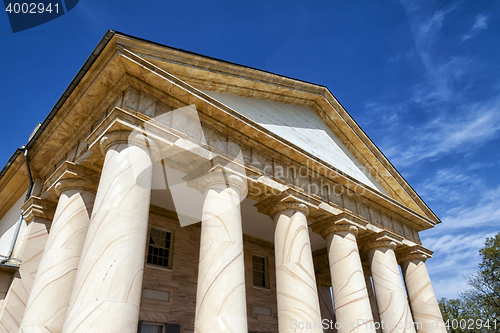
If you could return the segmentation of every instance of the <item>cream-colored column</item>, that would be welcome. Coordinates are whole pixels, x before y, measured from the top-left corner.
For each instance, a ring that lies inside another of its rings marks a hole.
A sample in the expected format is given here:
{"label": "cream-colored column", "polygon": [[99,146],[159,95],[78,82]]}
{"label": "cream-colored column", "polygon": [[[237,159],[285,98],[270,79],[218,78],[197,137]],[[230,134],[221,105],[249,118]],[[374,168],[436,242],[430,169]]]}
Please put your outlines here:
{"label": "cream-colored column", "polygon": [[3,302],[0,314],[0,332],[13,333],[18,333],[23,318],[36,275],[48,237],[48,232],[51,226],[52,219],[54,215],[55,206],[49,201],[32,196],[21,208],[23,212],[23,218],[26,223],[22,227],[19,235],[19,239],[14,250],[13,257],[20,260],[21,264],[19,269],[12,279],[10,287]]}
{"label": "cream-colored column", "polygon": [[88,189],[91,185],[86,184],[87,180],[77,179],[63,179],[55,186],[59,194],[59,200],[48,238],[30,296],[22,323],[20,332],[41,332],[54,333],[61,332],[65,320],[85,238],[90,221],[90,216],[94,202],[95,193]]}
{"label": "cream-colored column", "polygon": [[388,238],[382,237],[376,240],[371,240],[368,244],[365,250],[368,254],[380,319],[381,327],[383,333],[405,332],[416,333],[405,292],[401,275],[394,251],[398,243]]}
{"label": "cream-colored column", "polygon": [[355,225],[348,223],[342,223],[336,224],[329,222],[313,226],[313,230],[318,231],[326,240],[327,244],[333,295],[336,319],[338,323],[338,332],[368,332],[375,333],[375,329],[369,297],[365,282],[362,265],[358,248],[356,237],[358,229]]}
{"label": "cream-colored column", "polygon": [[318,294],[316,284],[308,226],[306,217],[309,211],[306,205],[298,202],[286,202],[275,205],[270,214],[273,218],[275,223],[275,253],[277,288],[277,299],[279,332],[311,332],[318,333],[322,332]]}
{"label": "cream-colored column", "polygon": [[333,305],[333,300],[331,292],[331,287],[317,284],[317,286],[319,299],[321,316],[323,325],[323,333],[337,333],[337,329],[335,327],[336,321],[335,317],[335,313]]}
{"label": "cream-colored column", "polygon": [[202,224],[195,319],[195,333],[217,333],[221,332],[234,333],[247,332],[247,311],[245,289],[245,282],[242,227],[240,204],[240,196],[246,186],[246,180],[239,176],[228,171],[218,168],[197,177],[190,185],[199,189],[205,194],[202,216]]}
{"label": "cream-colored column", "polygon": [[101,141],[101,148],[105,153],[105,158],[90,225],[88,230],[65,324],[63,329],[64,333],[86,332],[135,333],[137,329],[144,264],[150,195],[152,157],[150,151],[139,141],[135,143],[130,142],[127,131],[116,131],[104,135]]}
{"label": "cream-colored column", "polygon": [[445,333],[446,330],[442,316],[429,276],[425,263],[425,261],[429,256],[421,252],[417,248],[403,253],[397,253],[398,258],[400,263],[410,303],[411,310],[416,326],[418,333],[426,333],[430,332],[435,333]]}
{"label": "cream-colored column", "polygon": [[382,333],[382,331],[379,325],[380,325],[380,320],[377,303],[376,302],[376,297],[373,288],[371,276],[371,272],[370,271],[367,263],[362,262],[365,280],[366,287],[368,292],[372,314],[375,323],[375,329],[377,333]]}

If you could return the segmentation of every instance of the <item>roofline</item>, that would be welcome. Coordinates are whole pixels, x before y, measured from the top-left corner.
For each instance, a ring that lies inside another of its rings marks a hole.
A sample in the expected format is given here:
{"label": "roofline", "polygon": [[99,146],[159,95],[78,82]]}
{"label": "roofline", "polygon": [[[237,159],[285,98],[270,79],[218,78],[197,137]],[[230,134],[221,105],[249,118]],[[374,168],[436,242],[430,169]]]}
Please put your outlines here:
{"label": "roofline", "polygon": [[292,80],[308,84],[326,89],[336,101],[346,112],[361,131],[381,154],[387,161],[390,165],[409,187],[436,218],[438,224],[442,222],[439,218],[414,189],[381,150],[358,124],[354,118],[350,116],[346,109],[335,96],[326,86],[294,78],[264,70],[209,56],[169,46],[156,42],[117,31],[112,30],[108,30],[101,39],[91,54],[77,73],[69,85],[34,134],[30,138],[25,147],[17,148],[6,164],[0,172],[0,181],[14,161],[25,149],[29,150],[40,135],[57,113],[83,78],[87,72],[112,38],[116,35],[120,35],[129,38],[137,40],[189,54],[208,59],[265,73],[278,76]]}
{"label": "roofline", "polygon": [[117,35],[119,35],[134,39],[148,43],[153,44],[157,46],[189,54],[219,62],[222,62],[231,65],[241,67],[273,75],[281,76],[280,77],[304,83],[319,87],[328,89],[326,86],[303,80],[295,78],[280,74],[273,73],[273,72],[241,64],[209,56],[175,47],[170,46],[153,41],[146,39],[134,36],[124,33],[117,31],[112,31]]}
{"label": "roofline", "polygon": [[20,154],[22,154],[25,148],[24,146],[21,148],[17,148],[15,152],[14,152],[0,172],[0,180],[1,180],[7,171],[17,158]]}
{"label": "roofline", "polygon": [[80,82],[111,39],[115,34],[113,30],[108,30],[97,45],[91,54],[77,73],[69,85],[36,131],[30,138],[27,144],[21,148],[18,148],[14,153],[0,172],[0,180],[1,180],[16,158],[26,149],[30,149],[36,140],[54,117],[65,102]]}

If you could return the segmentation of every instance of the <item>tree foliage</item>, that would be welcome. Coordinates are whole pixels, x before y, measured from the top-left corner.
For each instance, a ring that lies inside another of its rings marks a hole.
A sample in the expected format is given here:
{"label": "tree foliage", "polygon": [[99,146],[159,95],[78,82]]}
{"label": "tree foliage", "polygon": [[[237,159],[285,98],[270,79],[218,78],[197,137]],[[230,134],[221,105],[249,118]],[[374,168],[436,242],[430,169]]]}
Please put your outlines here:
{"label": "tree foliage", "polygon": [[465,329],[460,327],[449,327],[447,331],[451,333],[466,332],[493,332],[500,333],[500,232],[496,236],[486,239],[485,247],[480,250],[481,260],[477,271],[468,277],[468,284],[471,288],[460,295],[460,299],[453,299],[449,300],[442,298],[439,303],[445,322],[451,325],[453,321],[460,323],[465,321],[467,324]]}

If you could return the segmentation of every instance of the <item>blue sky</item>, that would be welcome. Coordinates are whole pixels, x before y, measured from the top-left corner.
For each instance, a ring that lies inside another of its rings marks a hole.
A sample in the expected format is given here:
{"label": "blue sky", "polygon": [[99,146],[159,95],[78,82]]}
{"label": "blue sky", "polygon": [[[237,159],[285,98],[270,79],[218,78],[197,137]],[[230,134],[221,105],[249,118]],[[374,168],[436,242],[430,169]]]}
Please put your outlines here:
{"label": "blue sky", "polygon": [[0,94],[2,118],[0,125],[0,165],[4,165],[15,149],[26,143],[30,133],[47,115],[106,31],[111,29],[179,48],[327,86],[359,124],[427,203],[443,221],[437,228],[421,233],[423,244],[436,252],[428,267],[438,297],[457,297],[456,291],[466,288],[464,274],[472,273],[479,261],[478,249],[483,246],[485,238],[500,231],[500,49],[500,2],[495,0],[475,1],[371,1],[177,1],[82,0],[73,10],[55,20],[23,32],[12,34],[6,13],[0,14]]}

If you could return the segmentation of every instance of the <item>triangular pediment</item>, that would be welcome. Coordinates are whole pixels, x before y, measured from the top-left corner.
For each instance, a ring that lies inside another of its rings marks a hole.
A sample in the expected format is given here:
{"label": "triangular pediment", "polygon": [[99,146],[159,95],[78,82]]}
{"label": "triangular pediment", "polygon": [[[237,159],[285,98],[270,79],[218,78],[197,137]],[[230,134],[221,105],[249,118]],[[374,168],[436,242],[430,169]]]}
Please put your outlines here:
{"label": "triangular pediment", "polygon": [[287,141],[304,150],[309,152],[316,157],[367,186],[384,194],[388,195],[381,185],[368,173],[364,171],[364,167],[335,135],[311,107],[295,105],[215,92],[204,90],[203,92],[217,100]]}
{"label": "triangular pediment", "polygon": [[156,72],[160,71],[172,78],[189,94],[208,102],[248,123],[252,127],[261,130],[303,153],[338,171],[349,179],[359,183],[385,198],[398,203],[434,223],[441,222],[350,116],[326,87],[281,76],[267,72],[208,57],[123,35],[117,33],[114,38],[119,51],[134,57],[151,70]]}

